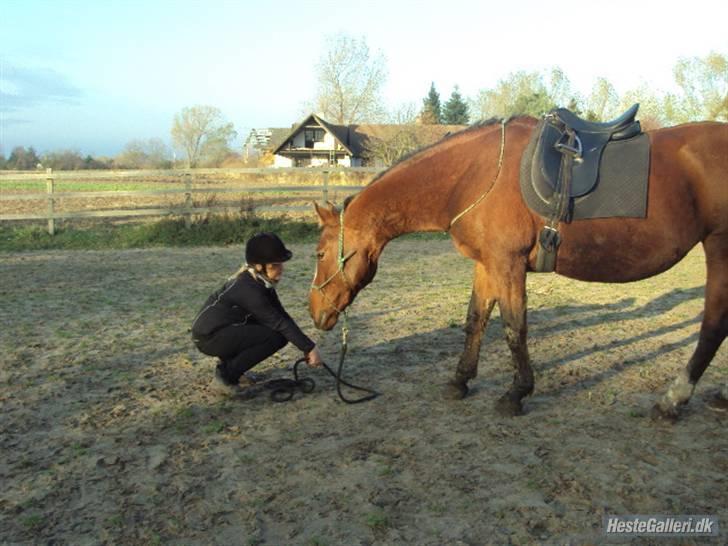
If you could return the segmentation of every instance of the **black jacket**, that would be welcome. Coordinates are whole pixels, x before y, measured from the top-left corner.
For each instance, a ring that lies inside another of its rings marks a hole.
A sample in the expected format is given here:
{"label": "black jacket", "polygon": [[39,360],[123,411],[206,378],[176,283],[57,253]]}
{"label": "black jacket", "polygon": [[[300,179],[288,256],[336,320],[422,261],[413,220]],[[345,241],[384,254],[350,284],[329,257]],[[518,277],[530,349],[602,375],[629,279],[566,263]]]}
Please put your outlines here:
{"label": "black jacket", "polygon": [[193,338],[198,339],[208,338],[220,329],[233,324],[258,324],[269,328],[280,333],[300,350],[307,354],[316,344],[305,335],[283,307],[274,288],[267,288],[261,281],[254,279],[250,273],[246,271],[227,282],[209,297],[193,322],[192,329]]}

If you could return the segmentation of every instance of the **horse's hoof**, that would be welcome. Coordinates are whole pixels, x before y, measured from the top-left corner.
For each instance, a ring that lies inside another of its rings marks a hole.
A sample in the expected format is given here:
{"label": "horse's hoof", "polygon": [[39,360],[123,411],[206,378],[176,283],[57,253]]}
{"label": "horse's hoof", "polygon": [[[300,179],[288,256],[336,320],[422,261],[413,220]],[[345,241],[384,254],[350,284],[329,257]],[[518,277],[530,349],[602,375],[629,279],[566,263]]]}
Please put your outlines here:
{"label": "horse's hoof", "polygon": [[462,400],[468,393],[469,389],[465,383],[449,382],[445,385],[443,392],[444,398],[448,400]]}
{"label": "horse's hoof", "polygon": [[521,401],[513,398],[508,394],[505,394],[496,401],[495,406],[495,410],[500,416],[507,417],[513,417],[523,415],[523,410]]}
{"label": "horse's hoof", "polygon": [[672,408],[667,410],[663,409],[659,404],[655,404],[652,408],[650,415],[652,421],[659,422],[667,422],[673,424],[678,420],[678,412],[676,408]]}
{"label": "horse's hoof", "polygon": [[728,399],[722,396],[722,394],[718,393],[711,399],[707,403],[707,407],[712,410],[718,412],[724,413],[728,412]]}

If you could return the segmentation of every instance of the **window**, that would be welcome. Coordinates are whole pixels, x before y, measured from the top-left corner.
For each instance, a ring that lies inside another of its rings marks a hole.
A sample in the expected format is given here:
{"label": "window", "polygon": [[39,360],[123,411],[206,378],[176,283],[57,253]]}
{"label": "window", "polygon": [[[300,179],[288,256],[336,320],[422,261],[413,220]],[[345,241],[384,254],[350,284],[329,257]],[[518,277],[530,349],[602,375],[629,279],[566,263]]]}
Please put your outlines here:
{"label": "window", "polygon": [[304,133],[305,137],[305,148],[314,148],[314,143],[323,141],[325,133],[324,129],[320,128],[307,128]]}

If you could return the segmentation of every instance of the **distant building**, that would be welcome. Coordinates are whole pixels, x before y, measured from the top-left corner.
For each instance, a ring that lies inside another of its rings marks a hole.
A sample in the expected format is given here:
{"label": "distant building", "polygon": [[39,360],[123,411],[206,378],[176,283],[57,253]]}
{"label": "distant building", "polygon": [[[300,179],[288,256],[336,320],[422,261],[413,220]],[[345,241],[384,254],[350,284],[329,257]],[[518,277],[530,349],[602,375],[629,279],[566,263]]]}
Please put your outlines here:
{"label": "distant building", "polygon": [[335,125],[324,120],[315,114],[311,114],[284,136],[273,150],[275,167],[296,167],[336,165],[346,167],[353,167],[369,165],[383,166],[372,152],[374,140],[386,141],[404,130],[411,131],[419,145],[428,145],[440,139],[449,133],[456,132],[466,127],[461,125],[412,125],[411,126],[370,124]]}
{"label": "distant building", "polygon": [[266,152],[272,152],[290,132],[291,128],[254,128],[249,133],[243,145],[243,158],[246,161],[258,158]]}

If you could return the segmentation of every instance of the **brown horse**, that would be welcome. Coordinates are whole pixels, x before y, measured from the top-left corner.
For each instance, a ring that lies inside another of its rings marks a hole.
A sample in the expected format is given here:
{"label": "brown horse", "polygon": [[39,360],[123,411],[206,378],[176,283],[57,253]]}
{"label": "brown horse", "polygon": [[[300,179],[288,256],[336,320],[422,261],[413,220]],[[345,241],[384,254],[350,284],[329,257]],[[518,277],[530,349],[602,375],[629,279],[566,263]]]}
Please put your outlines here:
{"label": "brown horse", "polygon": [[[445,394],[452,398],[463,398],[468,392],[467,382],[476,376],[482,336],[495,302],[499,305],[515,370],[513,384],[495,406],[503,414],[516,415],[522,412],[522,399],[534,391],[534,378],[527,347],[526,274],[535,268],[537,237],[545,221],[526,206],[519,189],[519,162],[538,120],[520,116],[503,125],[492,122],[468,128],[424,149],[379,175],[376,179],[340,210],[316,206],[322,230],[317,250],[317,268],[310,296],[310,314],[318,329],[331,330],[339,315],[374,277],[379,257],[388,241],[408,232],[448,231],[459,252],[475,261],[474,279],[466,323],[466,342],[453,379],[447,384]],[[562,238],[555,272],[579,280],[617,283],[640,280],[664,272],[679,261],[699,242],[703,243],[707,264],[704,314],[697,346],[685,369],[653,409],[653,417],[677,418],[679,408],[689,401],[696,384],[728,333],[728,124],[704,122],[650,131],[651,149],[647,218],[616,218],[581,220],[559,225]],[[468,212],[451,225],[452,220],[468,208]]]}

